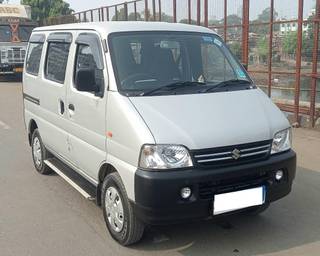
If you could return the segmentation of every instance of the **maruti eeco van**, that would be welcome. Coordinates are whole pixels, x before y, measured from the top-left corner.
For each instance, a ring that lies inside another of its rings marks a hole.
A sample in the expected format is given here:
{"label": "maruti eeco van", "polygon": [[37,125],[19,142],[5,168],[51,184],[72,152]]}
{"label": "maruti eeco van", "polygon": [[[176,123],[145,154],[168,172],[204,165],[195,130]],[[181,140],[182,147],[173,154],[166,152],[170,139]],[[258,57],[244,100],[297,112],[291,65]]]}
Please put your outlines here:
{"label": "maruti eeco van", "polygon": [[256,85],[219,36],[209,29],[197,26],[151,22],[106,22],[62,25],[36,28],[30,38],[23,77],[24,117],[35,168],[40,174],[58,173],[83,195],[101,206],[108,230],[113,238],[123,245],[128,245],[141,240],[145,225],[160,225],[212,218],[224,214],[239,212],[258,214],[267,208],[270,203],[287,195],[291,190],[296,168],[296,154],[291,148],[291,131],[289,122],[281,111]]}

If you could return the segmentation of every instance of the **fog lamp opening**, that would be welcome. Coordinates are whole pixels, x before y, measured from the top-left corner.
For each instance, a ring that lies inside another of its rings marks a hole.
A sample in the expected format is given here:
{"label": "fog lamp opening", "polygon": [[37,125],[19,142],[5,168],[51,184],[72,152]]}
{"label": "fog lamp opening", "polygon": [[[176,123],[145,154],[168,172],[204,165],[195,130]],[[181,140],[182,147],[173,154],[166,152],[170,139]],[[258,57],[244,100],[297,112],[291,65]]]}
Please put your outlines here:
{"label": "fog lamp opening", "polygon": [[275,175],[275,179],[278,181],[279,181],[283,178],[284,174],[284,171],[281,169],[280,169],[276,171]]}
{"label": "fog lamp opening", "polygon": [[181,189],[180,194],[183,199],[187,199],[191,196],[192,192],[190,187],[185,187]]}

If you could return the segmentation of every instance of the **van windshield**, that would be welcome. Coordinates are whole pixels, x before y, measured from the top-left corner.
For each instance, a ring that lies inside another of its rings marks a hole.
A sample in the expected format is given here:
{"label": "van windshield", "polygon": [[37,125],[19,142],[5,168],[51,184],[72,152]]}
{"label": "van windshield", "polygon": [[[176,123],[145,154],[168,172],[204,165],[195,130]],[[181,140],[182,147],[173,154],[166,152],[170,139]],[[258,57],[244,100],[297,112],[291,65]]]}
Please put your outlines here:
{"label": "van windshield", "polygon": [[178,32],[128,32],[124,33],[115,33],[110,35],[109,42],[111,49],[111,57],[118,85],[118,90],[128,96],[160,95],[179,94],[202,93],[212,92],[215,87],[222,89],[233,90],[248,89],[248,85],[251,85],[251,81],[243,67],[235,59],[221,39],[217,36],[213,34]]}
{"label": "van windshield", "polygon": [[11,30],[9,25],[4,25],[6,26],[0,26],[0,42],[11,42]]}

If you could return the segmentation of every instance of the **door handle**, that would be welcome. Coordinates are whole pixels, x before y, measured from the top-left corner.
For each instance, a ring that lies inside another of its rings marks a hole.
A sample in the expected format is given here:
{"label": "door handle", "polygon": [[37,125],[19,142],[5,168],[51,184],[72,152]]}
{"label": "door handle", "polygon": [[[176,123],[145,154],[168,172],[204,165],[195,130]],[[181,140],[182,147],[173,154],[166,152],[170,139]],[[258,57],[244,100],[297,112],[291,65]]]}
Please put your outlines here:
{"label": "door handle", "polygon": [[65,111],[65,106],[63,101],[61,100],[59,100],[60,110],[60,114],[63,115]]}

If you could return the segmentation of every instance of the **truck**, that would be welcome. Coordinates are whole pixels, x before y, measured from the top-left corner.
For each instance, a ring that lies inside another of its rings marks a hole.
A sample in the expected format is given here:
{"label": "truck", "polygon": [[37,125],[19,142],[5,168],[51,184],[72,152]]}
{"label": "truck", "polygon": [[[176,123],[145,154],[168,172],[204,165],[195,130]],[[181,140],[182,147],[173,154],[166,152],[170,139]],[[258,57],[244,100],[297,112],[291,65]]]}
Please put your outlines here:
{"label": "truck", "polygon": [[33,29],[37,26],[37,22],[31,21],[31,7],[24,5],[2,4],[0,6],[0,76],[15,75],[22,74],[23,68],[24,59],[26,54],[26,50],[29,38]]}

